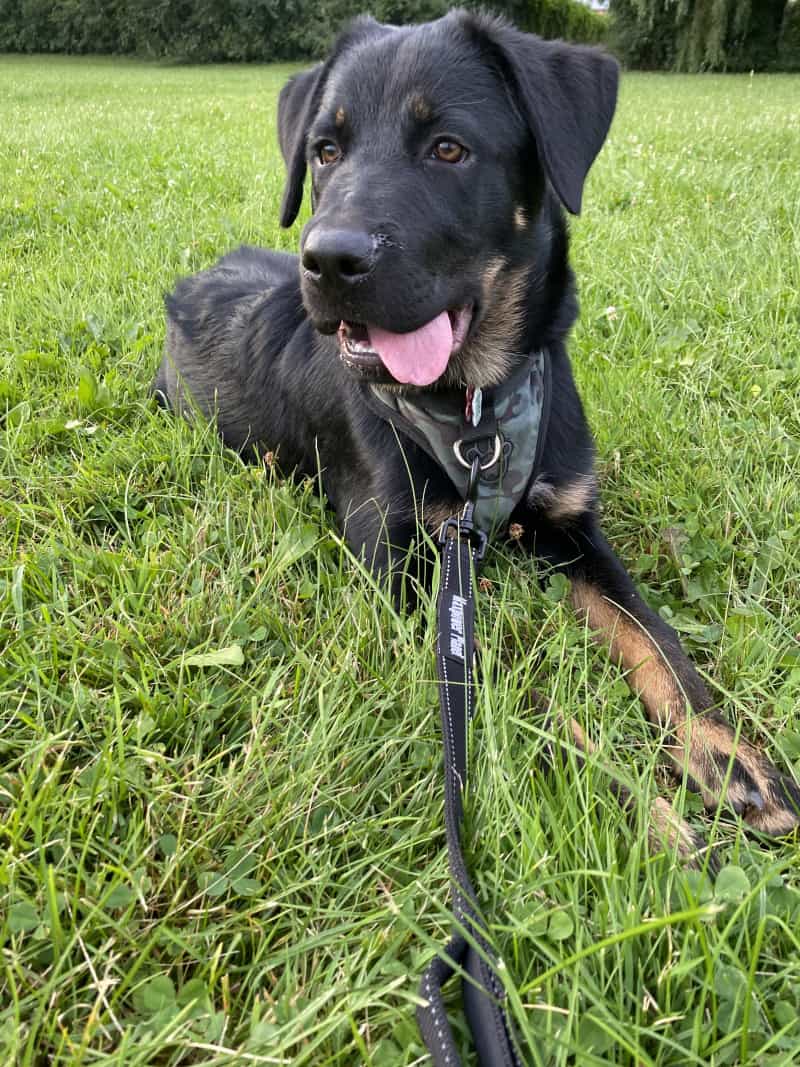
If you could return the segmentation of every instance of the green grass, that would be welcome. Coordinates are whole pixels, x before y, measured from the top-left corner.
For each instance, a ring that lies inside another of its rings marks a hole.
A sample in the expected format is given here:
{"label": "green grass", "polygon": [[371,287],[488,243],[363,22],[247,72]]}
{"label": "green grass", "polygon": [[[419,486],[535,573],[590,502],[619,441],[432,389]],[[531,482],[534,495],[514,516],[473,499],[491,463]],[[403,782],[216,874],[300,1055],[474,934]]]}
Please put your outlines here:
{"label": "green grass", "polygon": [[[412,1017],[420,972],[449,927],[430,605],[403,619],[349,559],[311,485],[295,487],[224,452],[210,430],[173,421],[145,397],[163,342],[162,292],[242,240],[293,249],[299,233],[275,225],[283,171],[275,142],[274,102],[287,69],[159,67],[123,61],[3,58],[0,85],[0,1062],[11,1064],[281,1064],[391,1067],[425,1062]],[[800,197],[800,78],[627,77],[613,134],[589,180],[584,216],[572,226],[583,313],[571,350],[597,440],[608,533],[651,602],[672,619],[737,722],[780,763],[800,771]],[[531,1064],[792,1064],[800,1061],[800,852],[796,841],[773,845],[746,835],[733,816],[705,817],[692,796],[678,798],[683,811],[718,847],[725,872],[716,886],[644,847],[646,798],[668,789],[655,738],[619,676],[566,610],[558,582],[539,587],[535,565],[502,548],[489,555],[479,623],[489,684],[480,688],[465,839]],[[577,717],[600,746],[598,759],[548,772],[540,757],[548,736],[525,696],[533,684]],[[643,799],[634,818],[621,814],[610,796],[609,767]]]}

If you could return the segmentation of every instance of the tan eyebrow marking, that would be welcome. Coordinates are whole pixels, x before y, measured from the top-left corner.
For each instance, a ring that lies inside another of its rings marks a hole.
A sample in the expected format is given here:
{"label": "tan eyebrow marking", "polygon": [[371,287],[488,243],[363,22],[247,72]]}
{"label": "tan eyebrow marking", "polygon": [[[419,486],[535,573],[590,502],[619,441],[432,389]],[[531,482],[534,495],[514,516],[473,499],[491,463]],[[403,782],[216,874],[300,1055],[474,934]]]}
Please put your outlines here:
{"label": "tan eyebrow marking", "polygon": [[413,93],[409,99],[409,106],[415,118],[421,121],[426,121],[431,118],[432,111],[431,106],[422,94],[418,93]]}

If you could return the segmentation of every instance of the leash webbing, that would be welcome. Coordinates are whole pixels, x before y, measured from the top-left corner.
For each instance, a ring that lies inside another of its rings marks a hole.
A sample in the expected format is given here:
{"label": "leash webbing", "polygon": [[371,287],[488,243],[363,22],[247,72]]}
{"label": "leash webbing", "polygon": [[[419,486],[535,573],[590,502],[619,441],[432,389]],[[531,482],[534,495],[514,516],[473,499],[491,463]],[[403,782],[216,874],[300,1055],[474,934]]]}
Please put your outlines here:
{"label": "leash webbing", "polygon": [[498,976],[494,954],[488,943],[460,843],[460,829],[463,811],[462,796],[467,780],[467,732],[473,709],[474,578],[484,553],[487,537],[472,524],[473,504],[468,501],[461,516],[448,519],[440,532],[441,570],[437,609],[437,663],[441,725],[444,745],[445,829],[453,898],[452,907],[456,928],[442,955],[435,957],[423,976],[420,992],[427,1005],[417,1008],[418,1027],[435,1067],[460,1067],[461,1061],[444,1008],[442,987],[460,966],[466,976],[462,981],[462,1002],[480,1067],[523,1067],[504,1005],[505,992]]}

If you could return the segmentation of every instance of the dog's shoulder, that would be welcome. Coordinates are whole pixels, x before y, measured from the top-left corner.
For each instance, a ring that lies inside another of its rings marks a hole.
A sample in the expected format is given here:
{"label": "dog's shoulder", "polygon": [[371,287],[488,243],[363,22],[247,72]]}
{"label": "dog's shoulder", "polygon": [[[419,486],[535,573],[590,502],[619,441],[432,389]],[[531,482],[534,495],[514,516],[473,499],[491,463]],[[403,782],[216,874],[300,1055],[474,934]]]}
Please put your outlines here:
{"label": "dog's shoulder", "polygon": [[299,293],[297,256],[248,246],[242,246],[221,259],[211,267],[179,280],[173,291],[165,297],[168,318],[185,333],[189,340],[202,340],[203,331],[214,329],[224,316],[228,327],[231,312],[241,314],[243,306],[252,307],[256,301],[272,294],[280,288],[287,297],[293,288]]}

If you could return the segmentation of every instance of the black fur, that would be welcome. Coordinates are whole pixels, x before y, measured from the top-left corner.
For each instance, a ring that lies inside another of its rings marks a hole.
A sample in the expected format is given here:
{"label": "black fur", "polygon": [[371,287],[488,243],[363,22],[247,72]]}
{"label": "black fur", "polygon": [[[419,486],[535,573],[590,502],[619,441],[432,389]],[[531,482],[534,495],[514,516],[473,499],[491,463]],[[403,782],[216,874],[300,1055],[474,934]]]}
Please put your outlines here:
{"label": "black fur", "polygon": [[[290,226],[300,207],[306,170],[311,170],[313,215],[303,232],[298,257],[244,247],[197,276],[181,281],[168,301],[168,346],[154,386],[179,411],[194,404],[205,416],[214,413],[225,443],[247,456],[273,451],[282,470],[320,477],[350,545],[381,572],[407,551],[427,513],[438,520],[454,501],[453,486],[426,453],[410,440],[403,440],[364,403],[362,376],[343,362],[335,333],[341,321],[372,324],[400,334],[416,329],[447,309],[473,307],[470,332],[435,388],[496,384],[532,351],[547,348],[552,372],[552,405],[538,478],[511,518],[523,529],[522,545],[624,609],[655,642],[696,711],[710,708],[710,697],[671,629],[646,606],[599,530],[593,480],[593,443],[572,375],[564,341],[578,312],[562,207],[578,212],[586,175],[605,138],[616,106],[617,64],[602,51],[538,39],[494,18],[458,11],[423,27],[393,28],[362,17],[343,33],[325,62],[289,81],[279,100],[279,137],[288,172],[280,222]],[[468,156],[455,164],[435,158],[431,147],[444,138],[467,147]],[[362,373],[382,386],[395,387],[385,368],[370,366]],[[329,144],[341,154],[331,162],[320,160],[320,146]]]}

